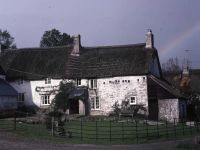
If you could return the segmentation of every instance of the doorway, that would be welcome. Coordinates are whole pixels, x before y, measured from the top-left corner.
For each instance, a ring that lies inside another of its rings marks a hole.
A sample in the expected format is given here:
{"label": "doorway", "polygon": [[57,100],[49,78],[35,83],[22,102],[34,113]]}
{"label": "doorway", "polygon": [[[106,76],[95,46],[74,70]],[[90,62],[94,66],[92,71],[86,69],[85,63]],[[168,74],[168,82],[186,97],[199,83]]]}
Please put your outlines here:
{"label": "doorway", "polygon": [[69,110],[69,114],[79,114],[79,103],[78,99],[71,99],[70,101]]}

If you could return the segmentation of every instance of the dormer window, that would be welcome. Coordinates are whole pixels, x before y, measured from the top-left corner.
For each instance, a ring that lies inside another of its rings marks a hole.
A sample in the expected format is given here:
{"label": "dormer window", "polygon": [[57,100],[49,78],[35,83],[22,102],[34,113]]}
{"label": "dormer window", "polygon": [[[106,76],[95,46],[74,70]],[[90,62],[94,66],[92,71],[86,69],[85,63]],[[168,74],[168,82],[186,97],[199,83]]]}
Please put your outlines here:
{"label": "dormer window", "polygon": [[19,79],[18,81],[18,85],[20,85],[24,83],[24,80],[23,79]]}
{"label": "dormer window", "polygon": [[51,78],[46,78],[45,80],[45,84],[51,84]]}

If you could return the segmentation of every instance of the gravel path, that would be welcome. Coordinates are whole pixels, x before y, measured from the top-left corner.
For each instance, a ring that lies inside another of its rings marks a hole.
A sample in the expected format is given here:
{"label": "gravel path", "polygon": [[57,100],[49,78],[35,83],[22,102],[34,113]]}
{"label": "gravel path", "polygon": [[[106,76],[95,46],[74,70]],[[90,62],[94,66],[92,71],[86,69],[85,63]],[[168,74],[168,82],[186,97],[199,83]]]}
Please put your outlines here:
{"label": "gravel path", "polygon": [[128,149],[135,150],[161,150],[170,148],[175,146],[179,143],[183,143],[188,142],[190,143],[194,140],[190,139],[189,139],[181,141],[171,141],[159,143],[144,144],[126,145],[112,145],[114,146],[106,145],[97,145],[77,144],[74,145],[70,144],[54,144],[46,142],[32,141],[30,139],[26,139],[21,137],[17,137],[7,133],[0,133],[0,150],[95,150],[93,149],[98,150],[130,150]]}

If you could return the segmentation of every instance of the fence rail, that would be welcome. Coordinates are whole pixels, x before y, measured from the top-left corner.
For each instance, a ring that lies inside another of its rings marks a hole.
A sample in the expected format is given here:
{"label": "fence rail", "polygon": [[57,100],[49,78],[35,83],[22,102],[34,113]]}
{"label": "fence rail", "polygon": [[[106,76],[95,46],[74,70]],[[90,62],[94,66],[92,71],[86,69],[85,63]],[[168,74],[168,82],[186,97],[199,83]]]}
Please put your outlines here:
{"label": "fence rail", "polygon": [[[69,140],[79,141],[85,143],[118,143],[116,144],[123,143],[142,143],[147,141],[165,139],[173,139],[193,135],[200,134],[200,122],[188,121],[178,122],[175,118],[173,122],[162,121],[140,120],[122,120],[125,118],[121,118],[120,120],[100,120],[95,121],[85,120],[76,120],[66,121],[66,122],[62,129],[56,129],[54,118],[52,124],[53,128],[51,130],[47,130],[46,125],[41,115],[36,117],[31,114],[25,113],[17,112],[13,117],[4,119],[0,119],[0,130],[15,130],[17,133],[37,138],[43,138],[45,139],[52,138],[52,135],[59,137],[65,137]],[[59,132],[65,132],[62,134],[53,134],[59,130]]]}
{"label": "fence rail", "polygon": [[199,128],[199,122],[183,122],[177,123],[175,120],[173,123],[163,122],[144,120],[140,120],[135,122],[117,121],[106,121],[102,122],[98,121],[93,122],[85,121],[71,121],[66,123],[66,130],[72,133],[72,137],[80,139],[83,141],[89,139],[97,141],[106,140],[112,141],[115,140],[121,141],[132,140],[138,143],[141,142],[158,139],[169,139],[192,135],[199,133],[200,129]]}

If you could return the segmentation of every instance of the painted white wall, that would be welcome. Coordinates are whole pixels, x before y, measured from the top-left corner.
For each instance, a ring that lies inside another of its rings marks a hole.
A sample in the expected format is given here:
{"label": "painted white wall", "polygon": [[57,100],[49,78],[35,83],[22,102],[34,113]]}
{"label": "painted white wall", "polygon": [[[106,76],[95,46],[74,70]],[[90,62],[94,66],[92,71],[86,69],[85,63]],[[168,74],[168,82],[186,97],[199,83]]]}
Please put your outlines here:
{"label": "painted white wall", "polygon": [[[36,106],[41,107],[41,94],[42,94],[46,93],[43,91],[47,90],[47,91],[52,89],[54,86],[58,86],[60,83],[61,79],[51,79],[51,84],[45,84],[45,80],[29,81],[24,80],[23,83],[24,84],[19,84],[17,80],[13,82],[10,82],[11,86],[13,86],[18,93],[24,93],[24,104],[28,106]],[[54,93],[53,95],[52,93],[50,96],[50,101],[55,97]],[[45,89],[39,92],[35,89],[38,88],[40,88]]]}

